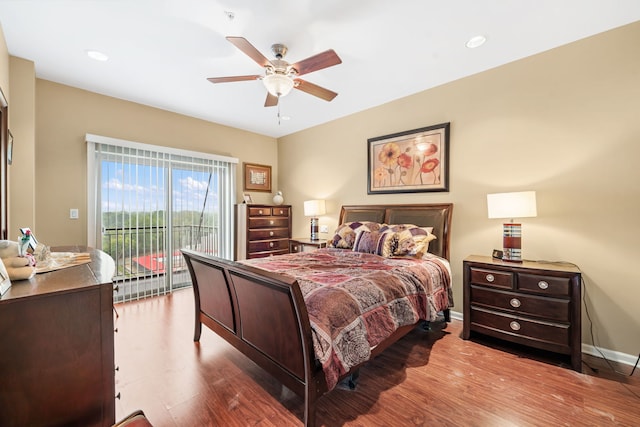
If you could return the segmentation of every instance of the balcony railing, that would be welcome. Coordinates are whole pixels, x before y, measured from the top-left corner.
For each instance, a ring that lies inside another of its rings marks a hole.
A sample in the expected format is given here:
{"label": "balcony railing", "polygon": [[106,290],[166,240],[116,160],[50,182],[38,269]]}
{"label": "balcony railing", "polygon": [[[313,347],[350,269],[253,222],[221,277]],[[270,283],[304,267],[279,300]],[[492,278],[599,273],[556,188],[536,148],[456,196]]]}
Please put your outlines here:
{"label": "balcony railing", "polygon": [[118,290],[115,295],[115,301],[119,302],[168,293],[175,289],[192,285],[183,256],[179,253],[181,248],[188,248],[215,255],[219,254],[218,233],[218,226],[179,225],[171,227],[171,235],[167,234],[168,228],[160,226],[132,227],[112,227],[103,229],[103,244],[102,249],[114,259],[116,266],[114,281],[118,282]]}

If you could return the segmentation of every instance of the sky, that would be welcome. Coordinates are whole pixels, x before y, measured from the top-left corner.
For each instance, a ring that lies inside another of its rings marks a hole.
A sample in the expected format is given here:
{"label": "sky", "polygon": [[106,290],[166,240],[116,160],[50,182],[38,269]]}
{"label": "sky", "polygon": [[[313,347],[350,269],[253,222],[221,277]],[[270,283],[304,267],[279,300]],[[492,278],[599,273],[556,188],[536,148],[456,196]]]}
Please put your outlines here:
{"label": "sky", "polygon": [[[113,162],[104,160],[102,164],[101,187],[101,200],[102,212],[128,211],[133,212],[151,212],[159,210],[166,210],[166,195],[168,184],[167,173],[163,167]],[[200,171],[174,168],[172,172],[172,195],[173,211],[202,211],[209,180],[209,173]],[[207,200],[207,210],[217,210],[217,196],[216,191],[218,179],[215,173],[212,177]]]}

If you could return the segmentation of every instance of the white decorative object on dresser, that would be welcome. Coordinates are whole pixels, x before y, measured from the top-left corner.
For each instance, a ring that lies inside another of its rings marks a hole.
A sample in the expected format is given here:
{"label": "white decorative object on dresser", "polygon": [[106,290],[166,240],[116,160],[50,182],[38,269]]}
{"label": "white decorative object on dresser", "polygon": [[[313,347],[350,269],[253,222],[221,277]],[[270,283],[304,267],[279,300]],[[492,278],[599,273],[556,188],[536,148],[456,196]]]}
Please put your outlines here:
{"label": "white decorative object on dresser", "polygon": [[289,240],[291,236],[291,205],[282,205],[278,206],[253,204],[236,204],[235,260],[239,260],[284,254],[289,253]]}

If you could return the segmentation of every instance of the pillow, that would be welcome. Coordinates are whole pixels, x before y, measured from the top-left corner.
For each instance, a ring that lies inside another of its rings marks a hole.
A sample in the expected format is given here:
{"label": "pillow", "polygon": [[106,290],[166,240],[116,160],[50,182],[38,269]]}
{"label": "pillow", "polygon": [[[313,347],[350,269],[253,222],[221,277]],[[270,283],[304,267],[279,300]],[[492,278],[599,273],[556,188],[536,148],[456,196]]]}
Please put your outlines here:
{"label": "pillow", "polygon": [[359,231],[378,231],[380,227],[386,225],[373,222],[357,222],[350,222],[340,225],[336,230],[333,237],[328,242],[329,247],[348,249],[352,249],[355,241],[356,235]]}
{"label": "pillow", "polygon": [[428,232],[422,228],[417,227],[401,231],[396,233],[397,245],[393,254],[395,256],[409,256],[421,258],[428,249],[430,241],[436,239],[436,236]]}
{"label": "pillow", "polygon": [[360,230],[356,235],[353,246],[353,251],[358,252],[374,254],[378,253],[377,252],[377,244],[379,240],[380,236],[379,231]]}
{"label": "pillow", "polygon": [[408,256],[420,258],[428,251],[429,242],[437,238],[431,233],[434,227],[420,227],[408,224],[401,225],[393,225],[383,230],[381,229],[380,236],[376,248],[376,253],[384,257],[399,256]]}

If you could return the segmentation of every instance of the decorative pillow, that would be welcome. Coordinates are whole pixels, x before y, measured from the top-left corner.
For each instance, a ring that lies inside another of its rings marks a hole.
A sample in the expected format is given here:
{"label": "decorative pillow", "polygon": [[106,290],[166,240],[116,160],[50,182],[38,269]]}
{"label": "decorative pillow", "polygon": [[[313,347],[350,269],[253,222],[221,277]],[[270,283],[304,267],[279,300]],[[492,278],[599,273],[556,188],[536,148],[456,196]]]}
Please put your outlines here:
{"label": "decorative pillow", "polygon": [[436,239],[435,235],[431,234],[433,227],[420,227],[410,224],[402,224],[398,225],[389,225],[380,229],[380,237],[376,249],[376,253],[384,257],[399,256],[408,256],[421,258],[428,249],[430,241]]}
{"label": "decorative pillow", "polygon": [[378,231],[380,227],[386,225],[373,222],[359,222],[349,222],[338,226],[333,237],[328,242],[330,247],[346,249],[352,249],[355,241],[356,235],[359,231]]}
{"label": "decorative pillow", "polygon": [[398,246],[398,242],[397,233],[389,230],[381,232],[376,247],[376,254],[385,257],[391,257],[396,250]]}
{"label": "decorative pillow", "polygon": [[378,231],[374,231],[360,230],[356,235],[355,240],[353,246],[353,251],[358,252],[377,254],[377,244],[381,235]]}
{"label": "decorative pillow", "polygon": [[416,227],[395,233],[398,241],[397,246],[393,254],[395,256],[403,256],[422,257],[424,253],[428,250],[429,242],[437,238],[436,236],[421,228]]}

